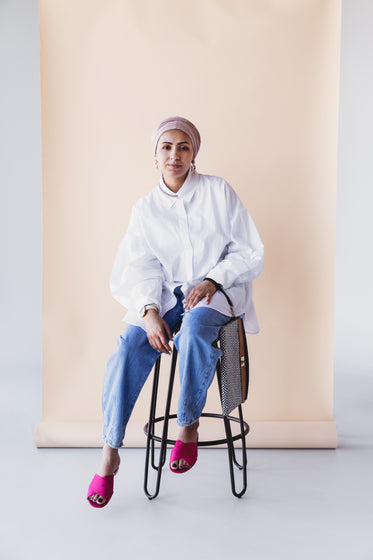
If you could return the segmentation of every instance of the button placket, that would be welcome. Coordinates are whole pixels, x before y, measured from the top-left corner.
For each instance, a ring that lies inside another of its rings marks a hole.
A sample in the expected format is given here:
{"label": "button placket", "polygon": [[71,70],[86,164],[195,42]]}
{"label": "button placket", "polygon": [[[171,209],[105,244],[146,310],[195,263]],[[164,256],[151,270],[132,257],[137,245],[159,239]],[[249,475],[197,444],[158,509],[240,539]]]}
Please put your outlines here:
{"label": "button placket", "polygon": [[185,253],[185,261],[186,265],[187,277],[191,279],[193,278],[193,248],[189,232],[188,216],[183,199],[178,199],[178,211],[180,222],[180,227]]}

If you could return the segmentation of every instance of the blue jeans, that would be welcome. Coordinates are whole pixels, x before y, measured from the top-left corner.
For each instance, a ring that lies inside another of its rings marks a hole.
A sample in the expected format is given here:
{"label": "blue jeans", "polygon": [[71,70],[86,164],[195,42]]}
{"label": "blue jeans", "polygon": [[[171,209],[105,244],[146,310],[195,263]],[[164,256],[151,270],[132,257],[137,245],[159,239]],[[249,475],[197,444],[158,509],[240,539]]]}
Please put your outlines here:
{"label": "blue jeans", "polygon": [[[193,309],[184,313],[183,304],[183,295],[180,289],[176,288],[175,293],[177,300],[175,307],[166,313],[164,318],[173,333],[182,319],[181,328],[173,339],[179,354],[180,393],[177,410],[177,422],[179,426],[190,426],[200,417],[206,401],[207,391],[213,379],[217,361],[222,351],[211,344],[217,340],[220,328],[228,322],[231,318],[213,309],[202,307]],[[106,365],[102,398],[102,405],[104,421],[103,441],[115,449],[121,447],[128,421],[140,392],[160,353],[150,346],[146,332],[139,326],[127,325],[117,340],[116,350],[109,358]]]}

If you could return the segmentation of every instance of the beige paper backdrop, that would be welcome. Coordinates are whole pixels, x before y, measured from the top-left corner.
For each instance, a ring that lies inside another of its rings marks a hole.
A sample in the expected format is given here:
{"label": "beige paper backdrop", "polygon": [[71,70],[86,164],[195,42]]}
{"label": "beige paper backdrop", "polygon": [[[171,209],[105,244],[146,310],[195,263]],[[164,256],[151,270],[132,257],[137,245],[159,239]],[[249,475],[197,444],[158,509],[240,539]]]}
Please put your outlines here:
{"label": "beige paper backdrop", "polygon": [[[265,271],[254,283],[254,298],[262,332],[248,338],[251,362],[251,387],[244,413],[252,428],[246,443],[252,447],[335,447],[337,442],[333,411],[333,344],[334,254],[341,1],[337,0],[270,1],[192,0],[182,4],[169,0],[79,0],[75,1],[39,0],[41,69],[43,184],[43,420],[35,427],[36,446],[101,446],[101,392],[105,364],[123,327],[124,310],[109,294],[109,277],[117,248],[126,229],[132,204],[157,184],[158,174],[154,171],[150,140],[151,130],[160,119],[176,114],[189,118],[199,127],[203,141],[196,165],[200,172],[223,176],[235,188],[255,220],[265,246]],[[146,442],[141,428],[147,420],[150,389],[149,381],[137,404],[127,432],[126,446],[142,446]],[[218,409],[217,388],[211,387],[206,410]],[[201,435],[221,430],[219,424],[204,422]]]}

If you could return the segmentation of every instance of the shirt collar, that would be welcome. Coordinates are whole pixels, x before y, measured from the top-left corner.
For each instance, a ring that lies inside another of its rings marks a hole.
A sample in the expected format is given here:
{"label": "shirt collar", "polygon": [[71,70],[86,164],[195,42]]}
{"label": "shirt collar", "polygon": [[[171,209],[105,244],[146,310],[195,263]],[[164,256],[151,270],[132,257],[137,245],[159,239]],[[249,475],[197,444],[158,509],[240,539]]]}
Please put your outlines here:
{"label": "shirt collar", "polygon": [[191,199],[195,190],[198,180],[198,173],[196,172],[192,173],[190,169],[188,174],[182,186],[176,194],[170,189],[166,185],[163,180],[163,176],[161,176],[158,188],[158,190],[162,198],[169,207],[173,206],[179,198],[180,198],[189,202]]}

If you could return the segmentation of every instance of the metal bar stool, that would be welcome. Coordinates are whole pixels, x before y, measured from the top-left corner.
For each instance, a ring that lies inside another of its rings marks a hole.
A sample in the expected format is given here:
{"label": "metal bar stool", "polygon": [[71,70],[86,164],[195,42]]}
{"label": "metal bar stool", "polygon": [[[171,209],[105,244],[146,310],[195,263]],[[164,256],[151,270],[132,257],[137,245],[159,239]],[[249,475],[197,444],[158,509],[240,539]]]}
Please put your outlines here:
{"label": "metal bar stool", "polygon": [[[144,490],[146,495],[150,500],[156,498],[159,492],[162,470],[166,461],[167,445],[175,445],[176,441],[168,438],[168,432],[169,420],[177,418],[177,414],[170,414],[170,410],[177,360],[178,352],[174,344],[172,356],[167,396],[164,416],[156,417],[156,412],[161,356],[157,359],[154,370],[153,386],[150,407],[149,421],[144,427],[144,431],[147,436],[144,481]],[[202,413],[201,417],[218,418],[223,418],[226,437],[218,440],[198,441],[198,447],[203,447],[227,444],[230,475],[232,494],[238,498],[243,496],[247,488],[247,461],[245,436],[249,433],[249,426],[243,419],[241,404],[238,408],[238,418],[216,413]],[[154,492],[149,491],[149,465],[157,472]],[[233,443],[240,439],[242,443],[242,463],[238,461]],[[235,468],[242,472],[242,488],[238,491],[236,487]],[[219,358],[216,369],[220,395],[221,393],[221,363]],[[155,424],[163,421],[163,428],[161,438],[155,434]],[[238,423],[241,431],[236,435],[232,435],[231,422]],[[155,456],[155,442],[160,442],[160,448],[157,462]]]}

